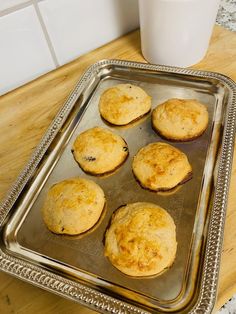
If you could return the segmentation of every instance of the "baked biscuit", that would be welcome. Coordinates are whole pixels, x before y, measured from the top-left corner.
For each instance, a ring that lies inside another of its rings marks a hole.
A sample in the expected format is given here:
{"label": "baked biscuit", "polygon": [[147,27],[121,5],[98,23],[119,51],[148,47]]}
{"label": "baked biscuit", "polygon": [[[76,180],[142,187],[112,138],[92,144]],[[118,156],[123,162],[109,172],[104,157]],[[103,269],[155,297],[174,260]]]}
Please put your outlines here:
{"label": "baked biscuit", "polygon": [[104,91],[100,98],[99,105],[99,110],[102,117],[107,121],[112,124],[117,125],[125,125],[140,118],[149,112],[151,108],[151,97],[141,88],[137,86],[129,84],[119,84]]}
{"label": "baked biscuit", "polygon": [[156,142],[148,145],[140,149],[136,155],[133,160],[132,166],[133,172],[135,176],[143,187],[151,190],[158,191],[163,191],[171,189],[180,184],[186,181],[191,178],[192,170],[191,166],[186,155],[178,149],[168,144],[160,142]]}
{"label": "baked biscuit", "polygon": [[107,129],[99,127],[94,127],[80,134],[76,139],[73,145],[72,151],[75,159],[79,164],[82,169],[86,172],[95,175],[101,175],[113,171],[121,165],[127,158],[129,153],[127,143],[119,136]]}
{"label": "baked biscuit", "polygon": [[131,276],[148,276],[158,274],[167,268],[171,266],[175,258],[177,248],[175,224],[171,216],[163,208],[151,203],[139,202],[120,207],[115,213],[112,218],[111,224],[105,235],[105,254],[114,266],[122,272]]}
{"label": "baked biscuit", "polygon": [[153,110],[152,115],[152,124],[154,129],[162,136],[168,139],[176,141],[188,141],[194,139],[198,137],[206,130],[208,123],[208,112],[206,106],[194,99],[177,99],[173,98],[159,105]]}
{"label": "baked biscuit", "polygon": [[100,186],[90,180],[82,178],[71,178],[55,184],[49,190],[42,209],[43,219],[49,230],[55,233],[59,234],[78,235],[88,230],[94,226],[99,219],[103,210],[105,203],[105,198],[104,193]]}

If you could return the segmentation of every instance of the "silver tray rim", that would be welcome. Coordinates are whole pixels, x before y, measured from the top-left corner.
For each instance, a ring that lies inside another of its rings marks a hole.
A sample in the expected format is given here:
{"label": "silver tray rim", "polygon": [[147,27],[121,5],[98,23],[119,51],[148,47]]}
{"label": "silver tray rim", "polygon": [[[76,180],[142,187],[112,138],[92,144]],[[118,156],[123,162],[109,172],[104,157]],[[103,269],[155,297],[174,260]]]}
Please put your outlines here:
{"label": "silver tray rim", "polygon": [[[176,74],[181,74],[203,78],[211,78],[216,79],[225,85],[230,90],[225,119],[225,124],[222,142],[222,146],[213,204],[207,236],[206,245],[206,252],[202,272],[202,279],[200,283],[200,289],[197,301],[189,313],[193,314],[200,313],[210,313],[215,303],[219,273],[220,261],[223,239],[230,179],[232,165],[236,125],[236,83],[230,78],[220,73],[214,72],[190,69],[158,65],[123,60],[111,59],[106,59],[97,62],[88,68],[82,76],[54,119],[32,155],[29,161],[16,180],[0,205],[0,228],[21,192],[36,169],[40,161],[66,119],[83,89],[94,73],[99,72],[102,67],[107,66],[118,66]],[[0,248],[0,270],[15,276],[23,280],[59,295],[71,299],[99,312],[120,313],[139,313],[145,314],[149,312],[138,307],[119,300],[74,281],[35,265],[31,261],[27,261],[4,252]]]}

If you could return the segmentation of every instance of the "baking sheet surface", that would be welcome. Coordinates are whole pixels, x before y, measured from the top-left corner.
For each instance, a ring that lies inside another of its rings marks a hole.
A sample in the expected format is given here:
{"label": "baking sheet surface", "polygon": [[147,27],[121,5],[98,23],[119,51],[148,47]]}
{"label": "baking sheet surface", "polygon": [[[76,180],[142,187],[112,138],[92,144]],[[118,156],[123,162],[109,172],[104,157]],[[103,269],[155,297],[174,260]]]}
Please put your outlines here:
{"label": "baking sheet surface", "polygon": [[[6,243],[9,234],[14,245],[9,244],[9,249],[19,255],[27,255],[26,252],[30,252],[34,260],[42,262],[49,267],[52,260],[57,269],[62,271],[61,265],[69,270],[73,270],[73,276],[80,278],[82,271],[95,286],[99,280],[101,286],[109,283],[113,291],[121,287],[129,291],[137,292],[138,296],[157,301],[159,305],[170,303],[180,295],[186,292],[186,288],[191,280],[195,280],[197,268],[190,276],[188,272],[191,267],[189,258],[192,253],[193,247],[194,226],[198,217],[200,197],[201,197],[207,158],[212,140],[212,133],[221,117],[222,112],[216,108],[222,105],[223,96],[217,94],[217,87],[204,80],[193,80],[189,83],[186,79],[169,75],[150,76],[130,74],[129,71],[120,73],[115,71],[113,76],[112,72],[99,78],[96,84],[92,85],[84,92],[82,108],[75,108],[73,113],[68,119],[68,124],[58,136],[65,136],[58,150],[56,166],[42,166],[34,180],[46,183],[37,185],[43,187],[36,189],[34,199],[29,203],[22,201],[19,206],[21,211],[25,215],[15,215],[10,228],[6,234]],[[174,219],[177,229],[177,239],[178,245],[176,258],[172,267],[158,276],[150,278],[134,278],[124,275],[113,266],[104,255],[104,234],[113,212],[121,205],[133,202],[143,202],[141,201],[155,203],[166,209]],[[168,141],[158,136],[151,126],[151,114],[130,125],[122,127],[111,126],[101,119],[98,109],[98,104],[101,93],[108,88],[120,83],[130,83],[142,87],[152,98],[152,109],[167,99],[174,98],[196,99],[205,104],[209,113],[209,121],[208,128],[202,136],[192,141],[183,143]],[[41,214],[41,209],[47,192],[51,185],[62,180],[75,176],[79,176],[91,179],[102,187],[106,196],[107,204],[102,216],[97,225],[88,232],[79,236],[62,236],[51,233],[44,225]],[[132,158],[140,148],[155,141],[164,141],[182,150],[188,157],[193,169],[193,178],[184,184],[169,192],[152,192],[141,188],[133,176],[131,168]],[[102,177],[96,177],[84,173],[75,161],[71,152],[72,145],[77,135],[94,126],[106,127],[123,137],[128,144],[130,154],[125,163],[117,170],[113,174]],[[204,199],[201,204],[205,207],[209,199]],[[215,115],[217,110],[220,112],[220,116]],[[194,256],[198,256],[197,251]]]}

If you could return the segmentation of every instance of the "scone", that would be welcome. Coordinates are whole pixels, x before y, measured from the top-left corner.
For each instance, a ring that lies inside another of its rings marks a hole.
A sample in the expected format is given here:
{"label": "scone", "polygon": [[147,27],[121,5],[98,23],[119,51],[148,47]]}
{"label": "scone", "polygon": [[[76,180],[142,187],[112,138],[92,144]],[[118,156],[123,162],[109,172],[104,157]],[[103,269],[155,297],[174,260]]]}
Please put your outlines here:
{"label": "scone", "polygon": [[131,276],[148,276],[158,274],[173,264],[176,254],[177,247],[176,236],[176,229],[175,224],[171,216],[163,208],[151,203],[139,202],[126,205],[119,208],[115,213],[112,218],[111,224],[105,235],[105,254],[113,265],[122,272]]}
{"label": "scone", "polygon": [[127,158],[129,153],[127,144],[123,138],[107,129],[99,127],[96,127],[89,129],[79,135],[76,139],[73,145],[72,151],[75,159],[79,164],[82,169],[86,172],[95,175],[102,175],[113,171],[121,165]]}
{"label": "scone", "polygon": [[90,180],[78,177],[76,178],[70,178],[55,184],[49,190],[42,209],[43,219],[49,230],[55,233],[59,234],[78,235],[88,230],[94,226],[99,219],[103,210],[105,203],[105,198],[104,193],[100,186]]}
{"label": "scone", "polygon": [[151,190],[158,191],[163,191],[171,189],[180,184],[186,181],[191,178],[192,169],[187,157],[183,152],[176,148],[171,145],[165,143],[159,142],[148,144],[148,145],[140,149],[133,159],[132,167],[134,175],[143,187]]}
{"label": "scone", "polygon": [[176,141],[188,141],[196,138],[200,136],[206,129],[208,125],[208,112],[206,106],[194,99],[177,99],[173,98],[159,105],[153,110],[152,115],[152,124],[154,129],[162,136],[168,139]]}
{"label": "scone", "polygon": [[112,124],[117,125],[125,125],[140,118],[149,112],[151,108],[151,97],[141,88],[137,86],[129,84],[119,84],[104,91],[100,98],[99,105],[99,110],[102,117],[107,121]]}

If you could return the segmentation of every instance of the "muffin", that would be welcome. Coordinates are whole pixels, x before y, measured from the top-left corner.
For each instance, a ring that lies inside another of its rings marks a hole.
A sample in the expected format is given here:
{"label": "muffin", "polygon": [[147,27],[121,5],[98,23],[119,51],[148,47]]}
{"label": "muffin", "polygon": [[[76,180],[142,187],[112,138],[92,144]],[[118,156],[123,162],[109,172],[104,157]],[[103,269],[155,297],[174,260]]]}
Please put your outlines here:
{"label": "muffin", "polygon": [[167,211],[155,204],[142,202],[125,205],[119,208],[114,214],[110,225],[105,234],[105,255],[115,267],[125,274],[132,276],[149,276],[158,274],[173,264],[176,254],[177,247],[176,236],[176,229],[174,221]]}
{"label": "muffin", "polygon": [[167,139],[175,141],[189,141],[194,139],[200,136],[206,129],[208,125],[208,112],[206,106],[194,99],[177,99],[173,98],[159,105],[153,110],[152,115],[152,124],[154,129],[162,136]]}
{"label": "muffin", "polygon": [[127,144],[123,138],[107,129],[99,127],[95,127],[90,129],[89,129],[79,135],[74,142],[72,150],[75,159],[83,170],[87,173],[94,175],[103,175],[111,172],[118,168],[125,161],[128,156],[129,152]]}
{"label": "muffin", "polygon": [[148,144],[148,145],[140,149],[134,157],[132,165],[133,172],[135,176],[140,183],[142,187],[155,191],[164,191],[169,190],[186,181],[191,178],[192,173],[192,169],[187,157],[183,152],[176,148],[171,145],[165,143],[159,142]]}
{"label": "muffin", "polygon": [[104,91],[100,98],[99,105],[99,110],[102,117],[108,122],[115,125],[126,125],[142,117],[150,111],[151,107],[151,97],[141,88],[137,86],[129,84],[119,84]]}
{"label": "muffin", "polygon": [[59,234],[78,235],[92,228],[98,221],[105,205],[105,198],[104,193],[100,186],[90,180],[78,177],[76,178],[71,178],[57,183],[50,188],[46,197],[42,210],[43,220],[50,231]]}

